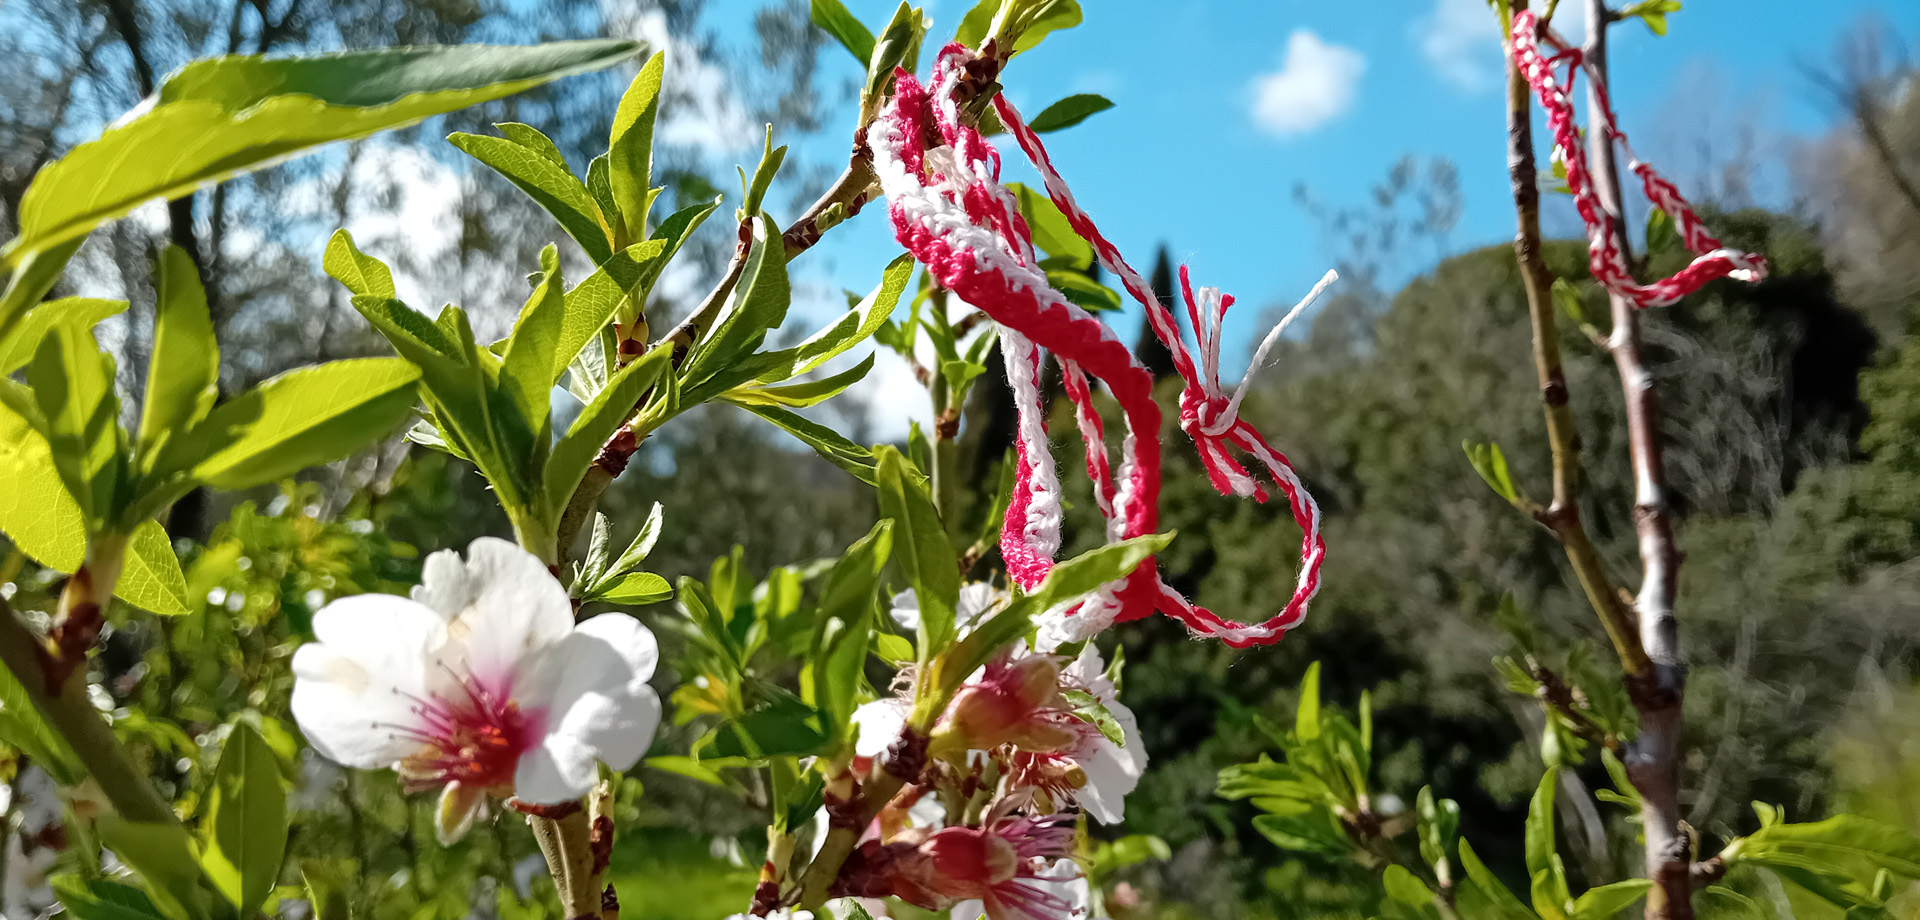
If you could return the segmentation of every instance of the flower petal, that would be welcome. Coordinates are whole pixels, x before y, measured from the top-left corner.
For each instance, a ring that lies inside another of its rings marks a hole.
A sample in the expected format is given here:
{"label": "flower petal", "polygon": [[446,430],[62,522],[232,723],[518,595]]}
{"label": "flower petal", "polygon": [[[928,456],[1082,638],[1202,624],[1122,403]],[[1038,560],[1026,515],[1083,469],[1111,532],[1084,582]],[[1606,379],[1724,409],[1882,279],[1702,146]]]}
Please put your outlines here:
{"label": "flower petal", "polygon": [[870,758],[878,757],[899,738],[904,729],[909,711],[907,701],[893,697],[886,697],[860,706],[852,713],[851,722],[859,729],[855,752],[857,757]]}
{"label": "flower petal", "polygon": [[1109,712],[1122,730],[1124,745],[1116,745],[1103,737],[1097,741],[1091,754],[1078,761],[1087,776],[1087,784],[1074,797],[1088,815],[1106,824],[1119,824],[1124,818],[1124,798],[1135,789],[1147,766],[1148,756],[1140,736],[1136,718],[1129,708],[1114,700],[1107,703]]}
{"label": "flower petal", "polygon": [[315,614],[312,625],[318,641],[302,646],[291,663],[296,678],[290,708],[312,747],[330,759],[347,766],[368,769],[388,767],[417,748],[420,743],[407,733],[417,725],[416,705],[426,697],[432,675],[430,663],[446,640],[445,623],[435,612],[411,600],[385,595],[361,595],[338,599]]}
{"label": "flower petal", "polygon": [[890,611],[891,618],[905,631],[910,633],[917,632],[920,622],[919,604],[914,590],[910,589],[894,595]]}
{"label": "flower petal", "polygon": [[657,660],[657,645],[650,631],[626,614],[604,614],[587,620],[560,642],[545,649],[522,670],[523,683],[516,688],[516,698],[526,707],[546,710],[546,735],[539,747],[523,755],[516,774],[516,794],[532,802],[550,803],[584,795],[598,776],[595,761],[604,761],[615,770],[629,769],[649,748],[662,712],[657,694],[648,684]]}
{"label": "flower petal", "polygon": [[464,647],[468,672],[483,684],[507,691],[523,658],[566,638],[573,628],[573,609],[565,590],[537,557],[506,540],[484,536],[470,544],[463,566],[457,571],[446,561],[430,562],[419,596],[448,619],[448,635]]}

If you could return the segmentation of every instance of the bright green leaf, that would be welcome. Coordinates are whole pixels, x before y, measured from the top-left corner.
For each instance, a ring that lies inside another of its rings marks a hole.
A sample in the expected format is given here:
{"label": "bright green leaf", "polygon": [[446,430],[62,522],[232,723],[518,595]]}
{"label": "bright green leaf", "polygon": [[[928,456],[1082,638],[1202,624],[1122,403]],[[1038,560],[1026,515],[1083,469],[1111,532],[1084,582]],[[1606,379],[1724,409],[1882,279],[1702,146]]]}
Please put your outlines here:
{"label": "bright green leaf", "polygon": [[853,442],[832,429],[786,409],[773,406],[742,404],[740,407],[779,427],[815,450],[820,456],[869,485],[876,484],[877,462],[869,449]]}
{"label": "bright green leaf", "polygon": [[672,598],[674,594],[673,586],[664,578],[656,574],[640,572],[616,576],[597,586],[593,594],[583,599],[633,606],[652,604]]}
{"label": "bright green leaf", "polygon": [[917,644],[923,658],[947,646],[954,636],[956,608],[960,584],[956,552],[925,487],[907,473],[904,456],[887,445],[873,451],[877,461],[877,480],[881,516],[892,520],[896,560],[916,592],[921,613]]}
{"label": "bright green leaf", "polygon": [[42,341],[27,375],[57,471],[67,488],[89,520],[98,524],[116,512],[117,493],[125,458],[123,434],[118,421],[119,403],[114,390],[115,369],[111,358],[99,350],[91,330],[62,325]]}
{"label": "bright green leaf", "polygon": [[219,353],[205,293],[192,258],[177,246],[168,245],[161,253],[154,337],[149,363],[147,386],[139,424],[136,457],[142,471],[150,470],[166,442],[197,425],[211,410],[218,395]]}
{"label": "bright green leaf", "polygon": [[834,38],[855,57],[864,68],[873,56],[875,40],[869,29],[850,13],[840,0],[812,0],[810,12],[811,21]]}
{"label": "bright green leaf", "polygon": [[670,350],[656,349],[617,372],[603,391],[582,410],[566,433],[555,444],[544,473],[544,492],[547,510],[556,518],[567,505],[595,458],[606,443],[633,415],[643,397],[669,369]]}
{"label": "bright green leaf", "polygon": [[1574,900],[1571,913],[1578,920],[1607,920],[1645,896],[1653,884],[1649,879],[1629,879],[1623,881],[1597,887],[1588,890]]}
{"label": "bright green leaf", "polygon": [[216,408],[190,438],[211,440],[214,449],[193,460],[188,474],[195,480],[226,489],[240,489],[280,479],[306,468],[340,459],[394,431],[412,410],[420,371],[407,361],[382,358],[340,360],[298,369],[273,378]]}
{"label": "bright green leaf", "polygon": [[43,302],[27,311],[11,334],[0,338],[0,376],[10,375],[30,363],[41,341],[59,325],[69,325],[90,330],[105,318],[125,312],[128,302],[78,297],[69,297]]}
{"label": "bright green leaf", "polygon": [[147,200],[182,196],[199,186],[288,158],[320,144],[363,136],[529,89],[568,75],[606,67],[635,55],[640,46],[630,42],[595,40],[517,47],[475,45],[381,49],[289,58],[230,56],[197,61],[176,72],[160,88],[155,106],[109,127],[100,139],[79,145],[39,172],[19,203],[19,234],[0,255],[0,265],[18,271],[26,257],[82,236],[98,224],[124,215]]}
{"label": "bright green leaf", "polygon": [[602,263],[611,253],[606,230],[600,222],[598,208],[585,184],[561,163],[556,163],[543,149],[524,146],[509,138],[455,132],[447,138],[449,143],[496,171],[534,199],[581,247],[594,264]]}
{"label": "bright green leaf", "polygon": [[655,195],[650,188],[653,138],[666,57],[663,52],[654,54],[640,70],[622,97],[613,119],[607,156],[609,190],[619,213],[607,215],[609,220],[621,219],[630,238],[638,238],[646,232],[646,218]]}
{"label": "bright green leaf", "polygon": [[[86,544],[85,516],[75,499],[70,495],[55,465],[47,439],[5,401],[0,401],[0,481],[7,485],[0,489],[0,528],[17,548],[43,565],[61,572],[74,572],[83,561]],[[0,388],[13,383],[0,379]]]}
{"label": "bright green leaf", "polygon": [[270,894],[276,882],[287,845],[288,819],[286,796],[277,759],[257,731],[243,721],[235,723],[222,752],[203,825],[203,854],[201,862],[218,891],[245,917],[252,915]]}
{"label": "bright green leaf", "polygon": [[323,267],[326,273],[347,288],[352,294],[388,298],[396,297],[396,290],[391,271],[383,262],[367,255],[357,248],[350,234],[344,229],[339,229],[330,238],[323,256]]}
{"label": "bright green leaf", "polygon": [[1113,107],[1113,102],[1096,94],[1074,94],[1061,99],[1050,105],[1029,120],[1028,125],[1031,130],[1037,133],[1057,131],[1076,125],[1095,114]]}
{"label": "bright green leaf", "polygon": [[127,543],[122,571],[114,589],[115,596],[132,605],[166,617],[190,613],[185,577],[168,535],[157,521],[149,519],[141,522],[134,529]]}

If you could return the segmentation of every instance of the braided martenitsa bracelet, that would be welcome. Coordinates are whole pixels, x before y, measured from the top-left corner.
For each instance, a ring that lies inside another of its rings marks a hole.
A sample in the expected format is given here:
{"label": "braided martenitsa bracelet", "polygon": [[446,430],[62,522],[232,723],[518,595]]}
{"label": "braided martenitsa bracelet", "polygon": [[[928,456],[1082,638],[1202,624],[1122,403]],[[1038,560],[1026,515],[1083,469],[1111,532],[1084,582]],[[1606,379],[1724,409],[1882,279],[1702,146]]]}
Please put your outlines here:
{"label": "braided martenitsa bracelet", "polygon": [[[999,180],[999,153],[961,119],[953,95],[974,52],[955,42],[941,51],[927,87],[899,71],[894,95],[867,134],[897,238],[939,283],[996,322],[1019,420],[1016,431],[1016,481],[1000,542],[1011,579],[1029,590],[1045,578],[1059,549],[1062,512],[1059,482],[1045,432],[1039,386],[1040,348],[1057,357],[1087,452],[1087,467],[1111,543],[1155,532],[1160,481],[1160,410],[1152,397],[1153,377],[1106,325],[1050,288],[1014,198]],[[1324,549],[1318,508],[1283,455],[1237,414],[1247,382],[1228,395],[1219,382],[1220,325],[1232,298],[1207,287],[1195,292],[1181,269],[1182,290],[1199,348],[1198,363],[1181,338],[1175,319],[1075,202],[1038,139],[1002,94],[993,99],[1000,120],[1037,168],[1055,205],[1145,310],[1155,333],[1168,347],[1185,385],[1180,400],[1181,428],[1193,438],[1215,489],[1264,502],[1269,494],[1238,458],[1244,454],[1266,469],[1304,534],[1297,585],[1282,611],[1261,623],[1235,623],[1189,601],[1162,581],[1152,560],[1041,626],[1043,647],[1087,638],[1114,622],[1138,619],[1160,609],[1180,619],[1194,634],[1241,647],[1273,643],[1299,623],[1318,588]],[[1110,461],[1101,420],[1092,403],[1088,376],[1102,380],[1122,410],[1125,427],[1117,468]],[[1284,320],[1262,343],[1252,362],[1256,369],[1285,326]],[[1334,278],[1330,272],[1286,319],[1294,319]]]}

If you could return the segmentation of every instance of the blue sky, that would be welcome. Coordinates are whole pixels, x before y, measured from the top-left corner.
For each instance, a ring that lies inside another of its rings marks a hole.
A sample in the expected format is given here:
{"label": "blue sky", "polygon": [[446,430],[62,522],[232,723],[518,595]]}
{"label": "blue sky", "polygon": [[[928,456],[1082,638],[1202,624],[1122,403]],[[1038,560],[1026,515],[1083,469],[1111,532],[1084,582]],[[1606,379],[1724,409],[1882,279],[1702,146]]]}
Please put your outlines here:
{"label": "blue sky", "polygon": [[[1099,92],[1117,107],[1049,140],[1050,150],[1080,201],[1136,265],[1145,271],[1158,244],[1166,242],[1202,283],[1219,285],[1248,305],[1228,334],[1231,353],[1244,362],[1245,343],[1260,332],[1258,308],[1297,299],[1331,263],[1314,222],[1292,199],[1296,181],[1336,204],[1358,204],[1402,155],[1446,156],[1458,164],[1466,206],[1450,243],[1454,252],[1508,238],[1513,227],[1505,174],[1500,58],[1493,20],[1483,0],[1379,0],[1367,4],[1297,0],[1082,0],[1087,22],[1015,60],[1003,79],[1011,98],[1030,116],[1052,100],[1074,92]],[[1616,26],[1613,65],[1619,117],[1641,153],[1683,183],[1699,168],[1701,138],[1748,121],[1759,128],[1760,156],[1776,165],[1794,140],[1824,133],[1834,115],[1795,65],[1828,61],[1839,35],[1865,14],[1876,13],[1910,44],[1920,33],[1920,3],[1858,0],[1691,0],[1660,39],[1636,22]],[[865,288],[898,249],[875,214],[837,230],[794,271],[817,282]],[[877,31],[894,5],[892,0],[847,0],[849,8]],[[937,0],[935,34],[948,35],[967,3]],[[859,68],[836,46],[826,57],[828,76],[851,78]],[[845,145],[841,131],[801,148],[824,162]],[[1777,175],[1760,193],[1783,203],[1790,191]],[[1007,144],[1008,164],[1019,162],[1018,151]]]}

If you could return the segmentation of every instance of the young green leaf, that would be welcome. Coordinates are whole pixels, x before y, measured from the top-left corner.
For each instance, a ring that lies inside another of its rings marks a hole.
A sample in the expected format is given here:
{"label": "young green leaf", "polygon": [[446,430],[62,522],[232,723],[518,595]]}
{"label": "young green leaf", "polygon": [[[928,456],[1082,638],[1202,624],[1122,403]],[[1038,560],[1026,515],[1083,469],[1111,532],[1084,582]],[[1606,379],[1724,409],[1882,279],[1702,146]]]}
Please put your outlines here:
{"label": "young green leaf", "polygon": [[683,379],[694,384],[727,367],[757,349],[768,331],[783,322],[789,306],[791,293],[787,276],[784,246],[778,229],[766,214],[754,218],[751,248],[728,312],[690,360]]}
{"label": "young green leaf", "polygon": [[12,334],[0,338],[0,376],[10,375],[30,363],[41,341],[58,326],[67,325],[90,330],[105,318],[125,312],[128,302],[78,297],[68,297],[43,302],[27,311]]}
{"label": "young green leaf", "polygon": [[[7,485],[0,489],[0,527],[14,546],[41,564],[61,572],[74,572],[83,561],[86,545],[86,519],[77,501],[69,492],[54,461],[52,450],[45,436],[6,400],[0,400],[0,481]],[[24,398],[24,388],[0,377],[0,388],[18,389]]]}
{"label": "young green leaf", "polygon": [[1024,219],[1028,222],[1034,243],[1049,255],[1066,259],[1076,266],[1090,266],[1093,260],[1092,246],[1073,229],[1069,221],[1048,196],[1019,183],[1009,183],[1008,187],[1014,194]]}
{"label": "young green leaf", "polygon": [[875,42],[873,34],[850,12],[840,0],[811,0],[810,17],[813,23],[837,40],[864,68],[872,58]]}
{"label": "young green leaf", "polygon": [[1484,906],[1489,909],[1487,913],[1470,915],[1495,917],[1505,920],[1536,920],[1536,915],[1525,906],[1485,865],[1479,858],[1468,841],[1464,837],[1458,841],[1458,852],[1461,864],[1471,883],[1471,893],[1484,902]]}
{"label": "young green leaf", "polygon": [[616,373],[605,389],[580,412],[569,429],[555,444],[544,471],[544,497],[546,511],[557,521],[603,446],[631,417],[640,406],[642,398],[669,369],[670,350],[656,349]]}
{"label": "young green leaf", "polygon": [[1525,824],[1525,862],[1530,876],[1551,869],[1555,848],[1554,801],[1559,769],[1550,768],[1545,773],[1530,803]]}
{"label": "young green leaf", "polygon": [[1092,694],[1085,691],[1068,689],[1063,691],[1063,695],[1074,707],[1072,714],[1079,720],[1095,727],[1104,738],[1117,746],[1124,746],[1124,731],[1105,704]]}
{"label": "young green leaf", "polygon": [[0,666],[0,741],[28,757],[58,783],[71,787],[83,781],[87,774],[64,736],[52,728],[31,701],[25,688],[9,669]]}
{"label": "young green leaf", "polygon": [[1630,879],[1592,888],[1574,900],[1570,912],[1574,920],[1609,920],[1646,895],[1653,885],[1649,879]]}
{"label": "young green leaf", "polygon": [[191,257],[179,247],[170,245],[163,250],[160,260],[154,336],[136,446],[136,463],[142,472],[151,470],[166,442],[197,425],[211,410],[218,395],[219,354],[205,293]]}
{"label": "young green leaf", "polygon": [[611,573],[618,574],[632,570],[649,556],[662,530],[663,518],[663,508],[659,502],[655,502],[641,528],[629,546],[607,570]]}
{"label": "young green leaf", "polygon": [[571,171],[563,154],[549,137],[537,129],[523,123],[505,122],[494,125],[506,138],[536,154],[565,170]]}
{"label": "young green leaf", "polygon": [[763,152],[750,181],[743,185],[743,204],[738,213],[740,220],[746,220],[748,216],[761,213],[764,197],[784,161],[788,148],[785,144],[775,149],[772,143],[772,125],[768,123],[765,133]]}
{"label": "young green leaf", "polygon": [[297,369],[273,378],[214,409],[186,440],[193,443],[187,471],[193,480],[226,489],[246,488],[283,478],[305,468],[338,460],[392,432],[407,418],[415,403],[415,386],[422,374],[413,364],[396,358],[345,359]]}
{"label": "young green leaf", "polygon": [[894,556],[917,594],[921,615],[916,644],[924,658],[951,642],[955,629],[955,618],[960,584],[956,552],[924,486],[907,473],[905,458],[889,445],[875,449],[880,515],[893,521],[893,538],[898,551]]}
{"label": "young green leaf", "polygon": [[726,392],[722,398],[739,405],[775,405],[802,408],[815,405],[839,394],[865,377],[874,364],[874,356],[870,354],[858,364],[840,373],[801,383],[770,387],[738,387]]}
{"label": "young green leaf", "polygon": [[114,813],[98,818],[94,825],[100,839],[120,860],[138,873],[159,913],[170,920],[211,920],[211,895],[201,886],[202,870],[195,858],[196,846],[183,827],[176,823],[150,823],[129,821]]}
{"label": "young green leaf", "polygon": [[1048,106],[1030,120],[1028,126],[1034,132],[1043,133],[1061,130],[1078,124],[1095,114],[1114,107],[1111,101],[1097,94],[1075,94],[1063,98]]}
{"label": "young green leaf", "polygon": [[869,121],[886,95],[891,89],[895,68],[902,68],[910,72],[916,71],[918,53],[926,35],[926,20],[921,10],[902,0],[872,47],[872,53],[864,61],[867,77],[861,93],[860,119],[863,124]]}
{"label": "young green leaf", "polygon": [[609,193],[618,209],[617,214],[607,214],[610,222],[617,217],[624,225],[627,239],[637,239],[645,234],[647,216],[657,191],[651,188],[652,145],[665,63],[664,51],[653,55],[641,68],[621,99],[612,124],[607,155]]}
{"label": "young green leaf", "polygon": [[[18,271],[28,256],[85,235],[97,224],[125,215],[144,201],[180,196],[199,186],[285,159],[321,144],[363,136],[529,89],[568,75],[609,66],[632,57],[641,47],[633,42],[595,40],[522,47],[476,46],[398,48],[334,53],[302,58],[271,58],[237,55],[192,62],[167,79],[153,107],[109,127],[98,140],[81,144],[39,172],[20,201],[19,233],[0,254],[0,268]],[[0,314],[0,330],[12,317]]]}
{"label": "young green leaf", "polygon": [[1645,228],[1645,245],[1648,253],[1657,253],[1680,244],[1673,217],[1665,211],[1655,207],[1648,212]]}
{"label": "young green leaf", "polygon": [[448,136],[449,143],[496,171],[526,193],[560,224],[597,266],[611,254],[607,232],[601,223],[598,208],[585,184],[560,162],[556,163],[545,149],[527,147],[509,138],[457,132]]}
{"label": "young green leaf", "polygon": [[349,233],[344,229],[339,229],[330,238],[323,256],[323,268],[327,274],[348,289],[351,294],[394,299],[396,290],[391,271],[383,262],[364,253],[358,249]]}
{"label": "young green leaf", "polygon": [[1300,742],[1310,742],[1320,737],[1321,727],[1320,682],[1320,662],[1316,661],[1309,664],[1298,691],[1299,699],[1296,709],[1296,723],[1294,737]]}
{"label": "young green leaf", "polygon": [[235,723],[221,754],[203,827],[201,862],[214,886],[236,909],[240,917],[252,916],[273,890],[284,856],[289,832],[286,794],[275,755],[253,727],[243,721]]}
{"label": "young green leaf", "polygon": [[1147,535],[1104,545],[1057,564],[1035,589],[1015,602],[1030,606],[1035,614],[1091,593],[1107,583],[1125,577],[1170,543],[1176,534],[1169,532]]}
{"label": "young green leaf", "polygon": [[147,519],[135,526],[125,548],[122,571],[114,589],[115,596],[132,605],[166,617],[190,613],[185,577],[168,535],[157,520]]}
{"label": "young green leaf", "polygon": [[1497,444],[1475,444],[1469,441],[1463,441],[1462,446],[1475,470],[1496,494],[1511,503],[1519,504],[1523,501],[1517,488],[1512,480],[1504,454]]}
{"label": "young green leaf", "polygon": [[1389,897],[1404,904],[1414,907],[1431,907],[1435,902],[1435,895],[1426,885],[1403,866],[1396,864],[1388,864],[1381,881]]}
{"label": "young green leaf", "polygon": [[767,405],[740,404],[741,408],[754,414],[785,431],[816,451],[820,456],[867,484],[877,484],[877,462],[869,449],[853,442],[827,426],[822,425],[786,409]]}
{"label": "young green leaf", "polygon": [[[561,340],[563,329],[571,319],[556,250],[550,244],[541,254],[543,269],[541,280],[522,309],[504,348],[498,386],[514,403],[520,415],[538,435],[545,435],[550,417],[551,391],[580,347],[604,324],[604,315],[595,323],[583,318],[576,324],[576,341],[571,352],[564,353]],[[585,299],[574,299],[573,304],[581,304]]]}
{"label": "young green leaf", "polygon": [[125,461],[124,434],[118,423],[119,405],[113,386],[115,371],[112,359],[98,349],[91,330],[62,325],[41,342],[27,376],[55,465],[67,489],[91,524],[97,526],[114,515]]}
{"label": "young green leaf", "polygon": [[872,336],[887,320],[896,307],[911,278],[915,263],[911,255],[901,255],[884,270],[881,283],[849,311],[795,347],[777,352],[784,359],[755,379],[763,383],[778,382],[813,370]]}
{"label": "young green leaf", "polygon": [[88,880],[74,874],[54,876],[50,885],[67,913],[80,920],[167,920],[144,891],[132,886],[104,879]]}
{"label": "young green leaf", "polygon": [[646,296],[670,258],[670,240],[655,239],[636,244],[603,260],[593,273],[566,294],[553,345],[553,357],[564,366],[573,361],[611,321],[629,324],[642,313]]}
{"label": "young green leaf", "polygon": [[1577,325],[1584,325],[1588,323],[1583,302],[1578,290],[1573,283],[1564,278],[1555,278],[1551,287],[1552,296],[1554,301],[1568,317],[1572,321]]}
{"label": "young green leaf", "polygon": [[637,606],[655,603],[672,598],[675,594],[672,585],[664,578],[656,574],[641,572],[615,576],[594,587],[594,591],[583,599],[632,606]]}

